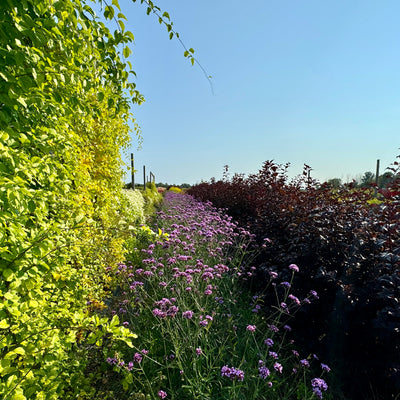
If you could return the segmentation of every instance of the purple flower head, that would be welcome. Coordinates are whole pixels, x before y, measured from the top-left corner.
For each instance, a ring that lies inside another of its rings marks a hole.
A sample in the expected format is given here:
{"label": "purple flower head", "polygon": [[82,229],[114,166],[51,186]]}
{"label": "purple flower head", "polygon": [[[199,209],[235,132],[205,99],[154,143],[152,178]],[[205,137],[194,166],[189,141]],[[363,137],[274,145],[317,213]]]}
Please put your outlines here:
{"label": "purple flower head", "polygon": [[275,272],[271,271],[269,272],[271,279],[276,279],[278,276],[279,275]]}
{"label": "purple flower head", "polygon": [[275,333],[279,331],[279,330],[275,325],[271,325],[269,324],[267,325],[269,329],[273,332],[275,332]]}
{"label": "purple flower head", "polygon": [[304,359],[300,360],[301,367],[302,366],[306,368],[310,367],[310,366],[309,362],[305,359]]}
{"label": "purple flower head", "polygon": [[158,395],[161,399],[165,399],[167,397],[167,393],[165,391],[161,390],[158,391]]}
{"label": "purple flower head", "polygon": [[259,369],[259,377],[263,378],[261,379],[266,379],[270,374],[270,372],[268,368],[264,366],[261,366]]}
{"label": "purple flower head", "polygon": [[289,267],[289,269],[295,272],[299,272],[299,267],[295,264],[290,264]]}
{"label": "purple flower head", "polygon": [[139,353],[135,353],[133,358],[133,362],[140,363],[142,360],[142,355]]}
{"label": "purple flower head", "polygon": [[270,347],[273,346],[274,343],[272,339],[268,338],[264,340],[264,343],[268,346]]}
{"label": "purple flower head", "polygon": [[300,305],[301,304],[299,299],[295,296],[291,294],[289,294],[288,298],[289,298],[295,303],[298,305]]}
{"label": "purple flower head", "polygon": [[116,365],[118,362],[116,358],[112,358],[108,357],[106,361],[107,361],[108,364],[112,365]]}
{"label": "purple flower head", "polygon": [[283,367],[280,363],[276,362],[274,364],[274,368],[277,372],[282,373],[283,369]]}
{"label": "purple flower head", "polygon": [[289,310],[287,304],[285,302],[281,302],[280,305],[283,311],[286,311],[284,312],[289,313]]}
{"label": "purple flower head", "polygon": [[166,312],[164,312],[157,308],[153,309],[153,315],[156,317],[162,318],[166,318],[167,315]]}
{"label": "purple flower head", "polygon": [[268,354],[270,354],[268,355],[275,359],[278,359],[278,354],[275,352],[271,351],[270,350]]}
{"label": "purple flower head", "polygon": [[331,370],[329,366],[325,364],[321,363],[321,367],[323,371],[330,372]]}
{"label": "purple flower head", "polygon": [[328,388],[328,386],[324,380],[320,378],[313,378],[311,381],[311,385],[313,388],[313,393],[318,397],[316,398],[322,399],[322,391],[326,391]]}
{"label": "purple flower head", "polygon": [[221,368],[221,376],[230,378],[231,380],[235,380],[235,379],[239,381],[243,381],[244,377],[244,372],[241,370],[234,367],[229,367],[226,365]]}
{"label": "purple flower head", "polygon": [[196,347],[196,353],[197,355],[201,355],[202,354],[202,350],[199,346],[197,349]]}
{"label": "purple flower head", "polygon": [[284,325],[284,327],[283,327],[286,331],[291,332],[292,330],[292,328],[288,325]]}
{"label": "purple flower head", "polygon": [[184,311],[182,314],[182,316],[183,318],[192,319],[194,313],[192,312],[194,311],[187,310],[189,311]]}
{"label": "purple flower head", "polygon": [[285,281],[283,282],[282,282],[279,284],[288,288],[292,287],[291,286],[289,282]]}
{"label": "purple flower head", "polygon": [[310,294],[316,299],[319,299],[319,297],[316,291],[314,290],[310,290]]}
{"label": "purple flower head", "polygon": [[254,325],[249,325],[246,327],[246,331],[247,330],[251,332],[255,332],[256,328],[256,326]]}

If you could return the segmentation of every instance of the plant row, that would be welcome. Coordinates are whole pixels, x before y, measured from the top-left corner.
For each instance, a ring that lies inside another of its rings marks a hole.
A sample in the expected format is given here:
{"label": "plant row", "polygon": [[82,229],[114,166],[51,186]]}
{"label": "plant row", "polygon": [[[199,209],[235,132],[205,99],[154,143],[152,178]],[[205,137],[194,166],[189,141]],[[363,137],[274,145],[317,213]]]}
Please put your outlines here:
{"label": "plant row", "polygon": [[[254,236],[233,222],[231,218],[209,204],[196,201],[190,196],[168,191],[165,196],[161,210],[156,213],[152,231],[147,227],[139,228],[128,244],[127,261],[108,270],[113,291],[103,312],[113,318],[117,315],[122,324],[137,334],[132,348],[105,341],[90,353],[92,386],[96,388],[94,398],[111,399],[209,399],[218,400],[259,399],[304,399],[329,398],[326,377],[331,369],[314,355],[299,348],[293,337],[291,323],[293,317],[302,307],[319,301],[317,292],[311,290],[304,298],[294,296],[293,279],[300,269],[294,264],[287,265],[288,281],[281,281],[275,272],[270,271],[267,287],[256,296],[245,287],[256,268],[247,262],[255,256]],[[276,298],[269,302],[272,295]]]}
{"label": "plant row", "polygon": [[[141,97],[128,80],[129,68],[119,51],[134,39],[132,34],[121,29],[112,33],[84,1],[76,0],[9,0],[0,2],[0,398],[5,399],[67,399],[67,392],[74,398],[75,391],[91,390],[84,376],[86,358],[82,338],[94,343],[99,340],[99,335],[129,342],[132,334],[114,319],[98,318],[87,305],[87,301],[100,305],[108,284],[104,272],[107,266],[124,259],[124,242],[130,235],[130,226],[135,226],[141,218],[140,213],[136,214],[123,192],[121,151],[129,144],[130,102],[141,102]],[[119,2],[105,8],[105,18],[112,18]]]}
{"label": "plant row", "polygon": [[256,235],[258,244],[262,252],[255,262],[256,268],[251,285],[258,292],[268,285],[270,268],[274,270],[283,280],[287,275],[286,266],[292,262],[300,266],[300,273],[295,276],[296,295],[303,295],[313,288],[323,295],[317,305],[311,305],[303,309],[307,313],[308,323],[304,323],[305,314],[300,310],[292,325],[296,327],[297,337],[304,347],[317,349],[333,365],[341,392],[337,396],[354,399],[374,398],[379,399],[393,398],[400,393],[400,307],[400,201],[399,170],[397,161],[390,168],[395,178],[386,189],[368,188],[357,188],[350,184],[337,190],[309,178],[307,165],[302,176],[289,180],[287,176],[288,165],[279,165],[269,160],[258,173],[248,176],[238,175],[218,181],[204,182],[191,188],[189,193],[204,201],[211,201],[215,206],[224,208],[229,215]]}

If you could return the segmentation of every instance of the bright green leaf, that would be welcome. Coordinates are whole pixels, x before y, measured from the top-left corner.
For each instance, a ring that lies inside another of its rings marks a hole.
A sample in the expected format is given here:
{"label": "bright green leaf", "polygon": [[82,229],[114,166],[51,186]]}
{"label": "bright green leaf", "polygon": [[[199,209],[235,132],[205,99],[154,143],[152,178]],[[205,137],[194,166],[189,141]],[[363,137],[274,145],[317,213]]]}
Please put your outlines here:
{"label": "bright green leaf", "polygon": [[115,12],[113,7],[111,6],[106,6],[104,10],[104,14],[103,12],[105,18],[108,19],[113,19],[114,15]]}
{"label": "bright green leaf", "polygon": [[129,47],[125,47],[123,50],[123,54],[125,58],[128,58],[129,56],[132,52],[130,48]]}
{"label": "bright green leaf", "polygon": [[8,321],[3,319],[3,320],[0,321],[0,329],[5,329],[9,328],[10,325],[9,325]]}
{"label": "bright green leaf", "polygon": [[118,0],[112,0],[112,4],[115,6],[121,11],[121,9],[119,5]]}

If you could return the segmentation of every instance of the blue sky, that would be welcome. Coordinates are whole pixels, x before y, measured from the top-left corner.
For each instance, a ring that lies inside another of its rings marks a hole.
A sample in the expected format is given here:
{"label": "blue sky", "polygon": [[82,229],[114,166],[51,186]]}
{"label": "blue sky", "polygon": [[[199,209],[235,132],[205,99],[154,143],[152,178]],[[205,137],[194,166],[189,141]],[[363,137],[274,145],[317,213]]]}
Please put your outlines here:
{"label": "blue sky", "polygon": [[177,40],[169,40],[167,32],[154,15],[146,16],[146,6],[126,0],[118,0],[127,19],[126,27],[136,36],[131,61],[137,74],[137,86],[147,100],[144,104],[133,108],[133,113],[142,130],[143,146],[138,152],[135,141],[128,153],[134,152],[137,182],[142,182],[142,165],[155,174],[157,182],[194,184],[212,177],[221,178],[224,165],[229,165],[231,173],[256,173],[264,161],[273,159],[278,163],[291,162],[290,176],[301,173],[304,162],[313,168],[312,175],[321,181],[339,176],[344,182],[361,175],[366,171],[375,171],[376,160],[381,159],[381,172],[392,163],[400,152],[400,56],[400,2],[396,0],[373,1],[367,0],[254,0],[250,2],[235,0],[159,0],[158,5],[169,14],[185,45],[194,48],[196,58],[212,77],[213,91],[200,68],[183,57],[184,50]]}

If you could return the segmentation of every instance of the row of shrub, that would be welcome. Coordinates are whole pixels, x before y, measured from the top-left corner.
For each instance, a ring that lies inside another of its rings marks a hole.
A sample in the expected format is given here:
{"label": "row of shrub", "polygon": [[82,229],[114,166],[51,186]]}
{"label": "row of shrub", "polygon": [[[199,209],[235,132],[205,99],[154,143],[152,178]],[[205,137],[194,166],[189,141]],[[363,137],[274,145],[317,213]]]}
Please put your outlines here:
{"label": "row of shrub", "polygon": [[291,324],[296,327],[297,338],[304,348],[317,349],[334,367],[338,383],[342,388],[337,398],[363,399],[367,398],[382,399],[394,398],[400,394],[400,272],[400,188],[399,165],[396,161],[391,169],[396,177],[387,189],[356,188],[351,184],[337,190],[309,178],[307,165],[302,176],[289,180],[287,176],[288,165],[279,165],[269,160],[258,173],[248,176],[238,175],[219,181],[204,182],[191,188],[188,192],[202,201],[210,200],[215,206],[223,208],[241,224],[257,235],[257,240],[263,251],[256,261],[257,269],[252,284],[254,290],[260,291],[269,281],[268,269],[272,268],[285,279],[285,267],[293,261],[302,269],[295,279],[297,296],[306,293],[313,288],[321,294],[321,299],[317,306],[306,307],[308,323],[304,323],[304,314],[301,310]]}
{"label": "row of shrub", "polygon": [[122,46],[125,58],[129,53],[127,46],[134,36],[123,29],[122,14],[113,13],[119,8],[117,0],[103,9],[105,18],[115,18],[121,28],[113,33],[98,19],[86,1],[74,0],[9,0],[0,2],[0,398],[9,400],[77,398],[77,393],[92,392],[85,374],[88,346],[95,345],[104,337],[130,342],[133,334],[119,323],[117,318],[98,317],[92,310],[101,306],[109,283],[104,272],[107,267],[123,260],[126,252],[125,242],[131,235],[130,227],[143,222],[143,205],[150,210],[156,197],[152,189],[145,195],[152,200],[142,204],[139,194],[133,199],[123,195],[121,153],[130,143],[129,128],[132,121],[128,103],[142,101],[140,96],[128,79],[130,69],[120,53]]}

